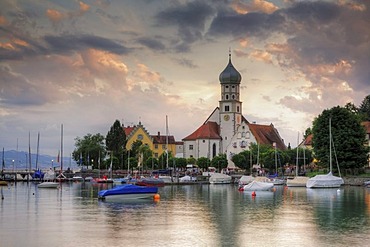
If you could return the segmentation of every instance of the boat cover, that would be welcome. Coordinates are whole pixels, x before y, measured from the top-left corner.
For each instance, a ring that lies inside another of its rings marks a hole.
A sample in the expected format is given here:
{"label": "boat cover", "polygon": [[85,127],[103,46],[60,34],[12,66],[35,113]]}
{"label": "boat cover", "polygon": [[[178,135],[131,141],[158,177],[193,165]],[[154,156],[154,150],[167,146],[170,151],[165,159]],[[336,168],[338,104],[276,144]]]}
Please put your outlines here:
{"label": "boat cover", "polygon": [[328,174],[324,175],[317,175],[311,178],[307,181],[306,187],[309,188],[333,188],[340,187],[344,182],[342,178],[340,177],[334,176],[330,171]]}
{"label": "boat cover", "polygon": [[117,186],[111,189],[105,190],[101,190],[98,194],[99,197],[103,197],[111,195],[133,194],[153,193],[154,194],[158,192],[158,187],[150,186],[151,187],[145,186],[139,186],[132,184],[127,184],[123,185]]}

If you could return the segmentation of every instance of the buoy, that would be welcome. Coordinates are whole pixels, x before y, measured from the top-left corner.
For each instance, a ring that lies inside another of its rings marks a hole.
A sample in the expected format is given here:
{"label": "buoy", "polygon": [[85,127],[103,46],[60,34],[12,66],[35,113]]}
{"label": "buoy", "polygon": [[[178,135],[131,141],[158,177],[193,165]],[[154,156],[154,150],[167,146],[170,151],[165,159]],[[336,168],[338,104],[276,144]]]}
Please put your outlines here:
{"label": "buoy", "polygon": [[153,197],[154,200],[158,201],[160,199],[160,195],[159,194],[155,194]]}
{"label": "buoy", "polygon": [[244,188],[242,186],[237,189],[240,191],[244,191]]}
{"label": "buoy", "polygon": [[252,192],[252,197],[255,197],[256,195],[255,191]]}

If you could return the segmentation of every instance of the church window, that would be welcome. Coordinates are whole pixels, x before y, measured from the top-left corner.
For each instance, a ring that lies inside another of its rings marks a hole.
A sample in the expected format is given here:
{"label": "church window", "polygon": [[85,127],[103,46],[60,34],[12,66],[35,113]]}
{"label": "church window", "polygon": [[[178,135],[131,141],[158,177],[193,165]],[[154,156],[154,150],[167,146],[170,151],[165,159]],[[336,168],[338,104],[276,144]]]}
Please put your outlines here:
{"label": "church window", "polygon": [[232,95],[232,99],[235,99],[235,95]]}
{"label": "church window", "polygon": [[189,150],[193,150],[193,145],[189,145]]}
{"label": "church window", "polygon": [[203,140],[203,143],[205,143],[205,140]]}
{"label": "church window", "polygon": [[229,106],[225,106],[225,112],[229,112],[230,111],[230,107]]}
{"label": "church window", "polygon": [[243,133],[242,131],[242,137],[245,137],[246,136],[244,131]]}
{"label": "church window", "polygon": [[229,99],[229,95],[226,95],[226,100],[228,100]]}
{"label": "church window", "polygon": [[246,142],[244,141],[243,140],[240,144],[241,148],[245,148],[246,146]]}
{"label": "church window", "polygon": [[249,140],[250,136],[250,132],[246,132],[246,138],[248,138]]}
{"label": "church window", "polygon": [[239,131],[237,134],[237,138],[239,139],[243,136],[242,135]]}
{"label": "church window", "polygon": [[213,158],[217,155],[216,144],[215,142],[212,147],[212,158]]}
{"label": "church window", "polygon": [[239,112],[240,111],[240,107],[238,105],[237,107],[237,112]]}

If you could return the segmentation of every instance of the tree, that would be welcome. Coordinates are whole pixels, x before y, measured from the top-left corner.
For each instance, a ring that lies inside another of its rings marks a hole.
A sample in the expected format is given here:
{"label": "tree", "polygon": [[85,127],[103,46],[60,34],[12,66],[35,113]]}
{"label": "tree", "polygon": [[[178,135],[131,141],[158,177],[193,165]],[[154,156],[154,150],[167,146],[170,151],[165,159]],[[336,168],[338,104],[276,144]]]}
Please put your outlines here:
{"label": "tree", "polygon": [[[363,167],[367,162],[367,158],[368,148],[364,145],[366,136],[365,129],[361,126],[359,118],[356,115],[344,108],[337,106],[328,110],[324,110],[313,122],[313,146],[316,157],[319,161],[319,165],[326,168],[329,168],[329,154],[330,150],[329,141],[329,119],[331,119],[331,126],[332,140],[333,144],[332,149],[333,164],[335,164],[334,160],[338,160],[340,169],[353,169]],[[336,170],[336,165],[333,165],[333,169]]]}
{"label": "tree", "polygon": [[83,138],[77,137],[75,139],[75,149],[72,154],[73,158],[79,166],[84,166],[93,165],[95,169],[99,167],[98,166],[101,161],[106,154],[104,142],[104,136],[98,133],[94,135],[90,134],[85,135]]}
{"label": "tree", "polygon": [[220,171],[222,169],[227,167],[228,163],[226,156],[226,154],[220,154],[216,156],[211,160],[211,166],[215,167]]}
{"label": "tree", "polygon": [[187,158],[187,164],[191,164],[195,165],[196,163],[196,159],[193,157],[189,157],[191,158]]}
{"label": "tree", "polygon": [[185,168],[187,164],[187,162],[186,158],[177,158],[176,161],[176,167],[181,168]]}
{"label": "tree", "polygon": [[[172,157],[172,152],[170,151],[168,152],[164,152],[160,155],[158,159],[159,162],[159,166],[161,169],[165,169],[172,166],[170,164],[170,160],[173,156]],[[167,162],[167,154],[168,156],[168,165]]]}
{"label": "tree", "polygon": [[113,155],[118,159],[118,164],[123,164],[124,154],[126,144],[127,140],[126,139],[126,135],[124,131],[124,129],[119,120],[116,120],[112,126],[111,127],[106,136],[106,149],[110,151],[113,151]]}
{"label": "tree", "polygon": [[235,165],[236,166],[243,169],[246,169],[247,165],[247,160],[245,156],[241,153],[233,155],[231,159]]}
{"label": "tree", "polygon": [[362,121],[370,121],[370,95],[366,96],[360,105],[358,111],[360,115]]}
{"label": "tree", "polygon": [[200,157],[199,159],[198,157],[197,163],[198,167],[203,169],[207,169],[209,167],[210,163],[210,159],[205,157]]}

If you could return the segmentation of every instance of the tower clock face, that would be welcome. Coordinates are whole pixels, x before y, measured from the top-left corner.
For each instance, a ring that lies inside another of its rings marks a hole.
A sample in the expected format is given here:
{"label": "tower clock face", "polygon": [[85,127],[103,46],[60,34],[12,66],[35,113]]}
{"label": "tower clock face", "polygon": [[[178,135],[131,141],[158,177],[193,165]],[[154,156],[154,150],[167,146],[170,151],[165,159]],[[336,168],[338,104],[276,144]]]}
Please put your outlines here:
{"label": "tower clock face", "polygon": [[224,115],[224,120],[227,121],[231,118],[230,117],[229,115]]}

